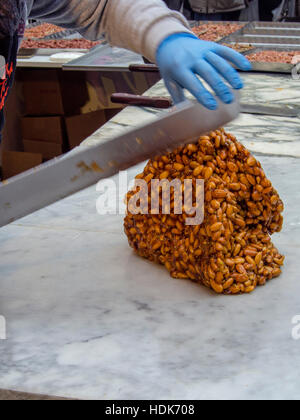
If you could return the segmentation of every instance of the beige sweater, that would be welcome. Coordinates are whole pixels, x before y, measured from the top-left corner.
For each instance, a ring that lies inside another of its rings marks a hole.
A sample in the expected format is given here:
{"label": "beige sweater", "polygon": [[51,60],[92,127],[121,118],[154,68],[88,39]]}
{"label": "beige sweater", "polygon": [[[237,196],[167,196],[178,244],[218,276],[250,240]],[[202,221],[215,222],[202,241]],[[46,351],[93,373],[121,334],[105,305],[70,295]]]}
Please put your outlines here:
{"label": "beige sweater", "polygon": [[92,40],[97,40],[104,32],[108,40],[112,45],[129,49],[143,55],[152,61],[155,61],[156,50],[163,39],[174,33],[186,32],[190,32],[188,23],[182,15],[167,8],[162,0],[26,0],[28,17],[37,19],[48,22],[57,24],[66,28],[72,28],[76,29],[85,37]]}

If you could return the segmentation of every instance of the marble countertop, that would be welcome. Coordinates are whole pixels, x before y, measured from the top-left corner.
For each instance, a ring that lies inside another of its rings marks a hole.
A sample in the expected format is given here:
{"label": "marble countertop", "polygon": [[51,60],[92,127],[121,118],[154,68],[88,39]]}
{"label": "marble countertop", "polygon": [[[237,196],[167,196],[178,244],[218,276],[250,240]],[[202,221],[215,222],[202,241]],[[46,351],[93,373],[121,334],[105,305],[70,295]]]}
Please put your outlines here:
{"label": "marble countertop", "polygon": [[[300,118],[293,118],[259,115],[245,114],[241,114],[238,120],[234,121],[226,127],[233,132],[240,141],[253,152],[260,154],[274,155],[283,156],[300,157],[300,129],[299,131]],[[300,114],[300,80],[293,80],[291,76],[272,74],[250,73],[244,75],[245,87],[242,92],[241,102],[247,104],[273,105],[285,107],[287,104],[299,108],[299,116]],[[144,108],[128,107],[83,143],[86,145],[94,144],[106,138],[113,137],[125,127],[129,127],[151,118],[165,111]],[[160,82],[146,93],[150,96],[167,96],[163,82]]]}
{"label": "marble countertop", "polygon": [[[0,230],[0,314],[6,318],[7,339],[0,341],[0,388],[25,392],[76,398],[121,399],[300,399],[300,341],[295,340],[292,321],[300,312],[299,296],[300,202],[299,119],[243,115],[227,128],[244,143],[256,152],[272,182],[279,191],[286,205],[284,230],[272,239],[287,259],[283,275],[250,295],[230,297],[218,296],[201,286],[185,281],[171,279],[165,269],[137,257],[130,249],[122,229],[123,215],[97,215],[95,203],[100,194],[92,187]],[[287,78],[249,74],[246,78],[245,98],[262,103],[268,101],[300,103],[300,83]],[[156,110],[128,108],[89,139],[87,143],[99,141],[147,118],[152,118]],[[133,178],[143,168],[143,164],[129,170],[129,178]],[[150,93],[165,92],[159,83]]]}

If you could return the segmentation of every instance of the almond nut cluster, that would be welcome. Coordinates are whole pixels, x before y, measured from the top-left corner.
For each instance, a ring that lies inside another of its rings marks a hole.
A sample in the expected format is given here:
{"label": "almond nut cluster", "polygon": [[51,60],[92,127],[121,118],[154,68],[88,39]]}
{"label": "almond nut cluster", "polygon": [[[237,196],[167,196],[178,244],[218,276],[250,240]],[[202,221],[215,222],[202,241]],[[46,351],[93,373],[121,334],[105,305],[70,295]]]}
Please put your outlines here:
{"label": "almond nut cluster", "polygon": [[170,214],[163,214],[162,207],[159,214],[151,214],[151,206],[147,214],[132,214],[129,205],[130,199],[139,191],[137,187],[127,194],[127,213],[124,226],[130,245],[140,256],[164,265],[174,278],[189,279],[203,284],[217,293],[231,294],[252,293],[258,285],[265,285],[267,281],[279,276],[285,259],[271,243],[271,235],[281,231],[283,223],[282,213],[285,207],[278,194],[266,176],[259,162],[234,137],[222,129],[200,138],[196,144],[190,144],[180,148],[169,154],[150,160],[142,173],[135,178],[144,180],[148,183],[149,204],[151,195],[151,180],[156,179],[180,180],[189,179],[204,179],[204,221],[201,225],[192,226],[185,224],[188,216],[183,207],[182,214],[175,214],[172,202]]}

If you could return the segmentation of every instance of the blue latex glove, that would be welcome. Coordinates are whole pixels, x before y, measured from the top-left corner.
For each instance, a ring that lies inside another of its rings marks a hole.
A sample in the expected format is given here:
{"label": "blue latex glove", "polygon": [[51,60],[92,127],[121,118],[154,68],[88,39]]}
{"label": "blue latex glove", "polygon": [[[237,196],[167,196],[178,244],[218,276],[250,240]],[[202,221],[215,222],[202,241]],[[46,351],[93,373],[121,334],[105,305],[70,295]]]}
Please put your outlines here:
{"label": "blue latex glove", "polygon": [[232,103],[234,99],[233,93],[226,81],[235,89],[239,89],[243,88],[243,83],[238,73],[228,62],[232,63],[242,70],[247,71],[251,70],[251,64],[246,58],[232,49],[215,43],[200,40],[191,34],[179,33],[167,37],[160,45],[157,51],[157,63],[160,69],[161,74],[170,93],[175,103],[181,102],[185,99],[183,89],[186,89],[192,93],[198,101],[206,107],[213,110],[217,108],[218,104],[214,97],[203,85],[197,76],[198,75],[210,85],[217,95],[224,103]]}

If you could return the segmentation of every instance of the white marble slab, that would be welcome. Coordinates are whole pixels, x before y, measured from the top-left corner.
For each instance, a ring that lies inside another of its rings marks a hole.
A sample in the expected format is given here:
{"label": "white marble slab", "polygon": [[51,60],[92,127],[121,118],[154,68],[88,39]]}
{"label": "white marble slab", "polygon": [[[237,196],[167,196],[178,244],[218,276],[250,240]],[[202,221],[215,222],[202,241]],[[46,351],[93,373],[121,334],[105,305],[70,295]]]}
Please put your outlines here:
{"label": "white marble slab", "polygon": [[275,243],[287,256],[286,268],[282,277],[257,290],[253,295],[231,297],[217,296],[204,288],[189,282],[171,279],[165,269],[134,256],[122,231],[122,216],[97,216],[94,205],[97,194],[92,188],[0,230],[1,259],[0,264],[0,313],[7,319],[7,341],[0,341],[0,388],[81,398],[203,398],[240,399],[271,398],[298,399],[300,382],[297,367],[300,362],[300,342],[292,339],[292,318],[300,313],[299,298],[299,244],[300,222],[299,213],[300,193],[298,185],[299,163],[298,159],[262,157],[263,165],[282,195],[287,207],[285,230],[275,237]]}
{"label": "white marble slab", "polygon": [[243,100],[247,103],[279,103],[293,105],[300,105],[300,80],[294,80],[292,75],[271,74],[257,73],[246,73],[243,77],[245,81],[245,87],[242,96]]}
{"label": "white marble slab", "polygon": [[[229,131],[234,133],[242,143],[252,151],[260,154],[289,156],[300,157],[300,118],[293,118],[247,114],[241,114],[239,118],[231,123],[226,127]],[[300,80],[293,80],[291,76],[283,75],[249,74],[242,74],[245,83],[245,87],[242,92],[241,99],[242,103],[266,105],[283,105],[287,104],[299,107],[299,116],[300,114]],[[111,138],[122,132],[126,126],[126,128],[146,122],[165,111],[146,108],[128,107],[115,117],[107,124],[95,133],[82,144],[87,145],[97,144],[107,138]],[[145,95],[152,96],[169,96],[162,81],[148,91]],[[192,97],[188,93],[186,97]]]}
{"label": "white marble slab", "polygon": [[[286,204],[284,231],[274,237],[274,242],[287,257],[283,275],[251,295],[231,297],[218,296],[201,286],[187,281],[171,279],[165,269],[135,256],[129,247],[122,228],[123,217],[119,215],[99,216],[96,211],[97,190],[93,187],[38,212],[0,230],[0,315],[5,316],[7,323],[7,340],[0,342],[0,388],[77,398],[134,399],[299,399],[300,379],[298,368],[300,364],[300,342],[292,338],[292,317],[300,314],[299,295],[300,249],[299,182],[300,172],[299,159],[271,153],[278,145],[289,146],[293,156],[298,127],[296,122],[265,117],[242,116],[240,120],[230,125],[230,130],[246,141],[264,145],[259,157],[264,168]],[[129,108],[93,136],[91,141],[98,141],[127,126],[149,117],[149,111]],[[130,179],[143,169],[142,164],[130,170]]]}

